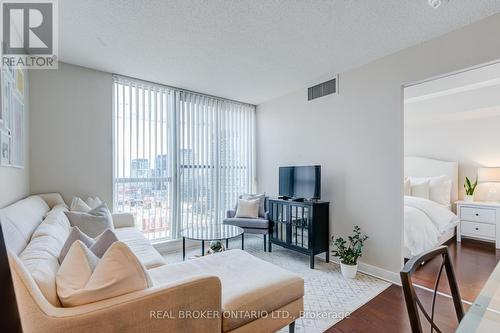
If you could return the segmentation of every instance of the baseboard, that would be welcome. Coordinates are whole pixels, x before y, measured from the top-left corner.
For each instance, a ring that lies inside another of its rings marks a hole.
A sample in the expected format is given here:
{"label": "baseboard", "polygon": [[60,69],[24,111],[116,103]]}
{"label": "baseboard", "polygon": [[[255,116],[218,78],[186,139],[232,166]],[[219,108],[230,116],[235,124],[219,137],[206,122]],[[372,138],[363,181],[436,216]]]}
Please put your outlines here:
{"label": "baseboard", "polygon": [[[401,286],[401,283],[399,273],[397,273],[378,267],[361,262],[358,262],[358,271],[363,273],[386,281],[397,285]],[[331,260],[336,263],[340,265],[338,258],[333,257]]]}
{"label": "baseboard", "polygon": [[[401,284],[399,273],[392,272],[388,270],[378,267],[361,262],[358,262],[358,271],[364,273],[400,286]],[[153,243],[153,245],[160,253],[165,254],[181,251],[182,249],[182,239],[175,239],[177,240],[172,240]],[[201,248],[201,243],[198,241],[194,241],[186,240],[186,249]],[[339,258],[331,257],[331,261],[340,264]],[[324,259],[324,254],[322,254],[317,256]]]}

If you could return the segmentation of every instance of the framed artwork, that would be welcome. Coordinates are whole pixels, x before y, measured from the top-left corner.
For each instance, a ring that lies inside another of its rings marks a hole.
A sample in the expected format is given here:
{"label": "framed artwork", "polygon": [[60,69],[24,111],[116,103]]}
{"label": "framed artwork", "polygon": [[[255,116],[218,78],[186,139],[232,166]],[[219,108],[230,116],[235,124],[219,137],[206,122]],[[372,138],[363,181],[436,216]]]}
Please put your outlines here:
{"label": "framed artwork", "polygon": [[24,145],[25,147],[24,138],[24,106],[20,99],[16,96],[14,96],[12,106],[12,123],[13,121],[11,140],[11,162],[12,166],[20,168],[24,168]]}
{"label": "framed artwork", "polygon": [[10,166],[11,162],[11,138],[5,132],[1,132],[0,135],[0,165],[3,166]]}
{"label": "framed artwork", "polygon": [[24,96],[24,75],[23,70],[18,68],[17,70],[16,68],[16,75],[15,79],[16,89],[20,96]]}
{"label": "framed artwork", "polygon": [[3,127],[3,98],[4,94],[3,85],[3,78],[4,76],[3,71],[0,70],[0,131]]}
{"label": "framed artwork", "polygon": [[7,74],[5,70],[2,74],[2,98],[3,128],[10,131],[12,125],[11,120],[12,86],[12,82],[8,74]]}
{"label": "framed artwork", "polygon": [[14,66],[10,66],[8,63],[5,67],[7,70],[7,72],[11,79],[14,79],[15,73],[15,68]]}

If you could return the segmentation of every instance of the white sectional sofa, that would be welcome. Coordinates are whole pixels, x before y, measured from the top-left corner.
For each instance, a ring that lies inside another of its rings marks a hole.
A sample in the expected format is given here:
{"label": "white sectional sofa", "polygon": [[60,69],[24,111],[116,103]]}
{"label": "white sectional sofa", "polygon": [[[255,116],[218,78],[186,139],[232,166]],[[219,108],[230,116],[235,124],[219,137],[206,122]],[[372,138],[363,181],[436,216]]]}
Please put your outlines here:
{"label": "white sectional sofa", "polygon": [[134,226],[134,220],[131,214],[113,214],[114,229],[119,239],[127,244],[147,269],[153,284],[151,288],[75,307],[62,307],[57,296],[55,277],[59,268],[58,255],[70,231],[70,225],[64,213],[67,207],[59,193],[32,196],[0,210],[0,218],[7,247],[17,300],[24,332],[227,332],[273,332],[294,322],[303,310],[304,283],[301,278],[287,271],[256,258],[240,250],[233,250],[180,263],[167,264],[161,256]]}

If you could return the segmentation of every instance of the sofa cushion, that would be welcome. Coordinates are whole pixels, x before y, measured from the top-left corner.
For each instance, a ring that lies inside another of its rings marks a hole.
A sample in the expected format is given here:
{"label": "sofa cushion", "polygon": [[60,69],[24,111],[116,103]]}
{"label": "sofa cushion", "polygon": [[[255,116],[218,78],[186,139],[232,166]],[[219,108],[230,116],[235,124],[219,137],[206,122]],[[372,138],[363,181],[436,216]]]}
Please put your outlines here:
{"label": "sofa cushion", "polygon": [[12,251],[17,254],[24,250],[28,243],[34,231],[42,221],[49,210],[49,207],[41,197],[37,196],[32,196],[19,201],[5,208],[0,210],[0,218],[5,238],[6,246]]}
{"label": "sofa cushion", "polygon": [[64,306],[69,307],[87,304],[145,289],[152,286],[145,268],[124,242],[114,242],[100,260],[85,244],[77,240],[71,246],[56,276],[57,292],[61,302]]}
{"label": "sofa cushion", "polygon": [[225,224],[236,226],[244,228],[265,229],[267,229],[269,225],[269,221],[264,219],[244,218],[227,218],[223,220],[224,225]]}
{"label": "sofa cushion", "polygon": [[49,212],[43,221],[34,232],[30,242],[24,250],[20,253],[19,257],[47,300],[54,306],[60,306],[60,304],[56,289],[55,276],[59,268],[59,264],[58,257],[64,242],[68,236],[70,231],[70,226],[68,221],[63,213],[66,209],[64,205],[57,205]]}
{"label": "sofa cushion", "polygon": [[[149,270],[148,272],[155,286],[161,285],[191,276],[206,274],[214,275],[220,278],[222,286],[222,310],[232,314],[242,311],[265,311],[269,312],[280,308],[304,296],[304,282],[302,278],[277,266],[259,259],[241,250],[231,250],[217,254],[211,255],[179,263],[171,264]],[[223,332],[229,331],[239,327],[255,319],[248,316],[232,316],[223,317]]]}
{"label": "sofa cushion", "polygon": [[137,256],[143,265],[148,269],[160,266],[165,265],[165,261],[161,255],[154,248],[149,241],[144,236],[142,232],[135,228],[128,227],[126,228],[120,228],[114,229],[114,231],[119,240],[125,242],[136,256]]}

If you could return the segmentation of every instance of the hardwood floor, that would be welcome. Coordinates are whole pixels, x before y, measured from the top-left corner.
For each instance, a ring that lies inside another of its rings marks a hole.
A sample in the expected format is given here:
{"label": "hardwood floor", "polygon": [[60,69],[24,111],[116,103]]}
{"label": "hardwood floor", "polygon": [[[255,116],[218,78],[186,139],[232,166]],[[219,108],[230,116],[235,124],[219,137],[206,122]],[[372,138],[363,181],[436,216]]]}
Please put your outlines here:
{"label": "hardwood floor", "polygon": [[[350,317],[341,321],[325,332],[331,333],[364,332],[376,333],[381,332],[411,332],[405,303],[402,288],[393,284],[379,295],[363,306],[352,313]],[[448,244],[463,301],[473,301],[500,259],[500,250],[496,250],[493,245],[464,239],[460,244],[453,241]],[[444,296],[438,295],[436,302],[437,323],[443,332],[454,332],[458,324],[451,299]],[[414,282],[432,290],[434,286],[434,281],[439,264],[439,260],[432,260],[418,270],[414,277]],[[431,307],[432,293],[426,290],[418,288],[417,293],[426,308]],[[449,294],[447,280],[444,275],[438,289],[445,294]],[[426,322],[422,315],[422,323],[425,331],[429,332],[429,327],[424,326]],[[468,305],[464,303],[464,307],[467,312]]]}
{"label": "hardwood floor", "polygon": [[[401,333],[411,333],[411,331],[406,308],[402,288],[392,284],[391,286],[369,302],[357,310],[349,317],[341,321],[325,332],[330,333],[355,333],[359,332],[382,333],[396,332]],[[436,302],[436,308],[439,315],[437,318],[437,324],[443,333],[448,332],[454,332],[458,324],[451,299],[438,295]],[[432,294],[426,290],[418,289],[417,293],[422,302],[426,307],[431,304]],[[426,320],[422,317],[421,321],[424,331],[430,332],[430,325],[425,326]],[[469,306],[464,305],[465,309]]]}
{"label": "hardwood floor", "polygon": [[[500,250],[496,250],[494,244],[465,239],[461,243],[457,243],[454,239],[448,244],[450,254],[453,262],[455,273],[459,286],[462,299],[473,303],[489,276],[500,260]],[[414,283],[430,289],[434,288],[436,272],[440,264],[440,258],[435,258],[427,263],[416,272],[414,276]],[[449,288],[445,273],[444,272],[438,290],[447,294],[450,294]]]}

